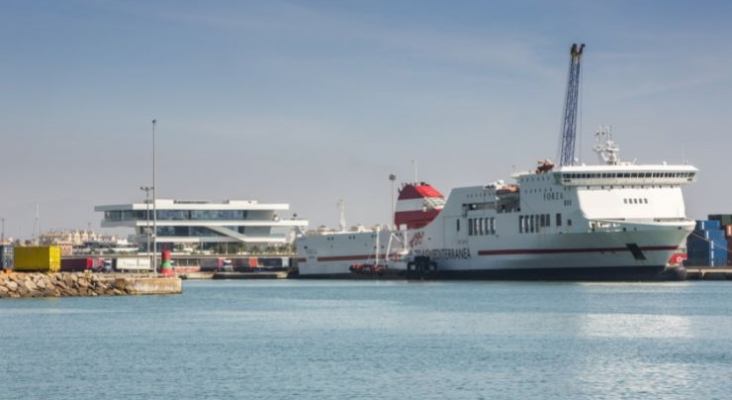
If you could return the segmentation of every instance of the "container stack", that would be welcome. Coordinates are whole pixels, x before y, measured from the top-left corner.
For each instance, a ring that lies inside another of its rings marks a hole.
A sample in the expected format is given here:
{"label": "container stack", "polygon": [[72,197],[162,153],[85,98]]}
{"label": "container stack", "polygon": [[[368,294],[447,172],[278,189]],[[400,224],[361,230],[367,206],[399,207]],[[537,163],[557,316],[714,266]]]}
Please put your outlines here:
{"label": "container stack", "polygon": [[726,238],[727,242],[727,266],[732,266],[732,214],[715,214],[707,216],[709,220],[718,221],[720,222],[721,228],[725,233]]}
{"label": "container stack", "polygon": [[727,266],[727,239],[723,230],[722,230],[720,221],[716,220],[699,220],[696,225],[696,229],[687,237],[687,246],[688,258],[685,263],[686,266],[721,267]]}
{"label": "container stack", "polygon": [[0,245],[0,270],[12,269],[13,264],[13,247],[8,245]]}

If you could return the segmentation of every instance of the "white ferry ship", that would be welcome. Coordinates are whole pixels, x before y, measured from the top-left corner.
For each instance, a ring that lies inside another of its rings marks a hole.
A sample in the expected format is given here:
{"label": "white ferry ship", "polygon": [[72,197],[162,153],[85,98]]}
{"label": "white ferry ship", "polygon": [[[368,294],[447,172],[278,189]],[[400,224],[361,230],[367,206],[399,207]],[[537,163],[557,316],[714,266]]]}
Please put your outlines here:
{"label": "white ferry ship", "polygon": [[633,280],[653,278],[664,269],[668,261],[696,224],[686,216],[681,187],[696,180],[697,169],[690,165],[643,165],[621,161],[618,156],[619,149],[612,140],[609,130],[602,130],[596,135],[599,142],[595,149],[603,163],[594,166],[578,165],[573,157],[576,96],[582,47],[573,46],[560,165],[544,160],[533,170],[513,175],[514,183],[496,181],[488,184],[453,189],[447,200],[433,187],[425,183],[409,183],[400,189],[392,228],[305,232],[296,239],[299,276],[305,278],[341,278],[391,276],[443,279],[502,279]]}

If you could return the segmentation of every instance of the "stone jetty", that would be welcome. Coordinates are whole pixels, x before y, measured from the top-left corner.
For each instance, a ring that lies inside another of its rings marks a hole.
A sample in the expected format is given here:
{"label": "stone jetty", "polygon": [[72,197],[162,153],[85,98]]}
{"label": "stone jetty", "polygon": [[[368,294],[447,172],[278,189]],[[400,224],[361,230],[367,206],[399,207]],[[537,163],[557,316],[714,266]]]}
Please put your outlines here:
{"label": "stone jetty", "polygon": [[0,273],[0,298],[62,297],[139,295],[144,294],[182,294],[182,287],[181,280],[177,278],[161,278],[147,275],[125,276],[110,274],[70,273]]}

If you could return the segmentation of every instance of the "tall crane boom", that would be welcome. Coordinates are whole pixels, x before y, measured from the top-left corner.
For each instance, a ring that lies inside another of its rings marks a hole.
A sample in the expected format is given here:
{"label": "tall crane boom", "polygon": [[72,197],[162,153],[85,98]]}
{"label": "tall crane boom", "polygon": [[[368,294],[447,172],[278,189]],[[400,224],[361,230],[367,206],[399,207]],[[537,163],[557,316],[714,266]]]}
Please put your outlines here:
{"label": "tall crane boom", "polygon": [[564,114],[563,126],[559,158],[560,166],[568,165],[572,165],[574,161],[575,144],[576,132],[579,89],[580,65],[582,53],[585,45],[581,45],[573,44],[571,51],[571,56],[567,87]]}

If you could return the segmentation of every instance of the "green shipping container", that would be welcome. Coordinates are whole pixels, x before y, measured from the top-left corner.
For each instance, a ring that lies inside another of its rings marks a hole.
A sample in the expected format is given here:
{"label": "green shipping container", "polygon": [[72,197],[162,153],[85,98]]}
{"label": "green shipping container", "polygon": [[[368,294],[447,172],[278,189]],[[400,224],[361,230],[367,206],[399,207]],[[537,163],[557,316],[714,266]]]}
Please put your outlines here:
{"label": "green shipping container", "polygon": [[18,246],[14,248],[14,270],[21,272],[25,271],[30,272],[56,272],[60,270],[61,251],[59,246],[30,246],[24,247]]}

